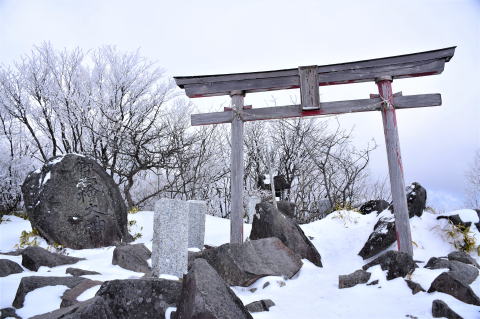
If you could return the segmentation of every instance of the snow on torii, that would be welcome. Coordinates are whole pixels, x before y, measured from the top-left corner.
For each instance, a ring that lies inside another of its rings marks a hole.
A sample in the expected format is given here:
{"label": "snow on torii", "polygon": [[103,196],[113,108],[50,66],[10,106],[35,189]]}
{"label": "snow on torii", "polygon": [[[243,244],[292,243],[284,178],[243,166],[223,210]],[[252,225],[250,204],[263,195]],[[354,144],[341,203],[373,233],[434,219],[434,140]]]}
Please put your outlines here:
{"label": "snow on torii", "polygon": [[[245,121],[249,121],[348,113],[352,112],[381,111],[383,121],[395,218],[397,241],[399,250],[412,255],[412,245],[404,180],[395,109],[435,106],[441,105],[441,94],[427,94],[404,96],[397,94],[393,95],[391,82],[395,79],[441,74],[445,65],[454,55],[455,47],[377,59],[320,66],[305,66],[294,69],[259,72],[199,76],[175,76],[176,85],[185,90],[186,95],[191,98],[231,95],[232,108],[227,108],[222,112],[195,114],[191,115],[192,126],[225,123],[231,123],[231,196],[232,200],[230,236],[230,243],[243,243],[243,210],[242,206],[244,169],[243,164],[243,129]],[[369,81],[376,81],[380,95],[371,95],[369,99],[328,102],[319,102],[319,86],[356,83]],[[257,109],[244,107],[244,97],[246,93],[288,89],[300,88],[301,105],[259,108]]]}

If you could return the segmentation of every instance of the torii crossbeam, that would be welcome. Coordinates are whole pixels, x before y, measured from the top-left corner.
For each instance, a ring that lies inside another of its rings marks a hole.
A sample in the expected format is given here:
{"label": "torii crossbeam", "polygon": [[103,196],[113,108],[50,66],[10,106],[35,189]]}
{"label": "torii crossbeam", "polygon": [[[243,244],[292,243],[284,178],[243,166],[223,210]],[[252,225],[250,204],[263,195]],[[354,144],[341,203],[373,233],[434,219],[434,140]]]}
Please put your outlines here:
{"label": "torii crossbeam", "polygon": [[[197,76],[181,76],[175,77],[176,84],[185,90],[187,96],[193,98],[226,95],[231,95],[232,108],[227,108],[222,112],[194,114],[190,117],[192,125],[204,125],[226,123],[231,123],[232,134],[231,171],[231,196],[232,197],[230,243],[243,243],[243,176],[244,172],[243,161],[243,127],[245,121],[277,119],[381,110],[383,121],[393,203],[398,247],[400,251],[413,255],[412,243],[407,204],[395,109],[436,106],[441,105],[441,94],[428,94],[405,96],[392,93],[391,82],[396,79],[433,75],[442,73],[444,66],[454,55],[455,47],[443,49],[383,58],[353,62],[320,66],[305,66],[294,69],[260,72]],[[379,95],[371,95],[369,99],[328,102],[319,102],[319,86],[357,83],[375,81],[378,87]],[[288,89],[300,88],[301,104],[295,105],[254,109],[243,106],[245,93]]]}

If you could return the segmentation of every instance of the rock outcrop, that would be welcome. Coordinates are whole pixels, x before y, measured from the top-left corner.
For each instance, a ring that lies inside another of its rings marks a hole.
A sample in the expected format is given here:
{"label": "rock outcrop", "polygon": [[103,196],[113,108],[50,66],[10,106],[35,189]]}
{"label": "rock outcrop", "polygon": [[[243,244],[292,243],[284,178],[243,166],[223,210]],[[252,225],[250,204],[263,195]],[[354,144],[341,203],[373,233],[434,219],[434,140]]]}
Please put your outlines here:
{"label": "rock outcrop", "polygon": [[437,291],[445,293],[450,295],[454,297],[459,300],[469,304],[480,306],[480,299],[473,291],[470,286],[458,280],[452,276],[448,272],[444,272],[434,279],[428,291],[429,293]]}
{"label": "rock outcrop", "polygon": [[191,264],[195,263],[192,259],[204,259],[210,264],[229,286],[248,286],[258,279],[265,276],[283,276],[290,278],[296,274],[300,269],[302,265],[301,257],[286,246],[276,237],[248,241],[241,244],[226,244],[191,255]]}
{"label": "rock outcrop", "polygon": [[22,191],[26,209],[33,228],[39,231],[40,235],[51,244],[60,244],[66,247],[76,249],[92,248],[110,246],[130,239],[127,229],[127,210],[118,187],[113,180],[97,162],[84,156],[73,154],[68,154],[64,156],[53,158],[43,166],[41,170],[30,173],[22,186]]}
{"label": "rock outcrop", "polygon": [[24,249],[21,254],[22,256],[22,265],[26,268],[33,271],[37,271],[41,266],[52,267],[69,264],[74,264],[84,259],[82,258],[72,257],[50,252],[44,248],[33,246]]}
{"label": "rock outcrop", "polygon": [[273,237],[279,238],[284,244],[300,256],[309,260],[314,264],[320,267],[322,266],[321,260],[321,256],[296,222],[292,219],[286,216],[279,211],[275,209],[273,205],[265,202],[256,205],[256,213],[253,220],[250,236],[251,240]]}
{"label": "rock outcrop", "polygon": [[194,261],[192,266],[187,275],[184,276],[180,301],[177,307],[176,319],[189,319],[193,318],[218,319],[253,319],[241,301],[209,264],[206,260],[199,258]]}
{"label": "rock outcrop", "polygon": [[413,272],[417,266],[413,260],[411,256],[405,253],[397,251],[388,251],[362,267],[364,271],[375,265],[380,265],[382,270],[387,270],[387,280],[391,280],[400,277],[404,277]]}
{"label": "rock outcrop", "polygon": [[371,276],[371,273],[368,272],[364,270],[359,270],[347,275],[340,275],[339,278],[339,289],[348,288],[353,287],[359,284],[366,283],[367,283]]}
{"label": "rock outcrop", "polygon": [[117,246],[114,250],[112,260],[112,265],[118,265],[123,268],[137,272],[151,273],[151,269],[148,264],[147,260],[151,258],[151,253],[149,249],[143,244],[136,244],[132,245]]}
{"label": "rock outcrop", "polygon": [[0,277],[4,277],[9,275],[12,274],[19,273],[23,272],[23,268],[21,266],[14,262],[10,260],[6,259],[0,259]]}
{"label": "rock outcrop", "polygon": [[389,203],[387,201],[383,200],[372,200],[365,202],[359,209],[360,213],[364,215],[369,214],[373,212],[381,213],[381,212],[389,207]]}

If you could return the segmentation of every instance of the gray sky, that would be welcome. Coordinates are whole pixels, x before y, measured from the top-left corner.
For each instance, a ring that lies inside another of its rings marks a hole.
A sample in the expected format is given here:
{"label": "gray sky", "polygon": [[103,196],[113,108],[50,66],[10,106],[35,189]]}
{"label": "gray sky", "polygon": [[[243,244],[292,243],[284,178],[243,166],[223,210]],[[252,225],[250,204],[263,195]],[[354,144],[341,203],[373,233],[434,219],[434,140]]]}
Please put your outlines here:
{"label": "gray sky", "polygon": [[[465,172],[472,161],[476,149],[480,148],[480,129],[479,80],[474,76],[480,72],[480,0],[353,1],[248,1],[181,1],[21,0],[0,0],[0,63],[8,64],[30,51],[33,45],[49,40],[56,49],[78,47],[89,49],[106,44],[116,45],[120,50],[134,50],[141,47],[141,54],[159,63],[171,75],[193,75],[270,70],[316,64],[321,65],[403,54],[454,46],[458,46],[454,57],[441,75],[393,81],[394,92],[401,91],[405,94],[442,93],[443,105],[435,108],[402,110],[397,113],[406,183],[417,181],[426,186],[432,205],[442,209],[462,208],[465,186]],[[387,166],[380,113],[345,115],[338,117],[346,128],[355,126],[356,143],[361,147],[374,137],[379,147],[374,153],[371,169],[375,176],[385,176]],[[371,93],[378,93],[374,83],[321,87],[321,100],[326,101],[365,98]],[[245,102],[255,107],[267,105],[272,97],[278,98],[279,104],[288,104],[290,95],[296,91],[248,95]],[[193,100],[202,108],[221,109],[219,104],[228,102],[225,98],[206,98]]]}

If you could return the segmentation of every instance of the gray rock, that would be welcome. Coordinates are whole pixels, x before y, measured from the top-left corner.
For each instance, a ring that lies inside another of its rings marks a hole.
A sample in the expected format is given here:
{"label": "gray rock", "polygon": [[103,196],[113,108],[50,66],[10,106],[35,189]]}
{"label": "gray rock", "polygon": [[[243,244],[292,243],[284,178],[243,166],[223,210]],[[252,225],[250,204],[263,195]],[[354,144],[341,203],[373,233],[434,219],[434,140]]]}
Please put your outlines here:
{"label": "gray rock", "polygon": [[77,297],[79,296],[88,289],[100,285],[104,282],[100,281],[95,281],[86,279],[74,287],[65,291],[61,298],[62,300],[60,307],[62,308],[71,306],[78,303]]}
{"label": "gray rock", "polygon": [[4,277],[9,275],[12,274],[19,273],[23,272],[23,268],[21,266],[14,262],[10,260],[6,259],[0,259],[0,277]]}
{"label": "gray rock", "polygon": [[437,291],[445,293],[450,295],[454,297],[459,300],[469,304],[480,306],[480,299],[473,291],[468,285],[456,279],[447,272],[444,272],[434,279],[428,291],[429,293]]}
{"label": "gray rock", "polygon": [[105,282],[97,292],[96,296],[103,298],[106,304],[114,314],[113,318],[121,319],[126,318],[137,319],[144,318],[158,318],[163,316],[168,307],[174,307],[179,301],[182,285],[180,281],[175,281],[156,278],[144,278],[140,279],[114,280]]}
{"label": "gray rock", "polygon": [[249,286],[258,279],[265,276],[284,276],[290,278],[298,272],[302,265],[301,257],[286,246],[276,237],[249,241],[239,244],[225,244],[216,248],[205,250],[200,253],[195,255],[195,258],[203,258],[212,266],[229,286]]}
{"label": "gray rock", "polygon": [[397,251],[388,251],[362,267],[364,271],[375,265],[380,265],[382,270],[387,270],[387,280],[391,280],[400,277],[404,277],[410,273],[414,271],[417,266],[412,257],[405,253]]}
{"label": "gray rock", "polygon": [[137,272],[150,273],[151,269],[148,264],[147,260],[151,258],[151,253],[149,249],[143,244],[135,244],[129,245],[117,246],[114,250],[112,260],[112,265],[118,265],[123,268]]}
{"label": "gray rock", "polygon": [[471,257],[468,253],[461,251],[454,251],[448,254],[448,259],[458,261],[463,263],[472,265],[478,268],[480,268],[480,266],[473,257]]}
{"label": "gray rock", "polygon": [[359,270],[347,275],[340,275],[339,278],[339,289],[348,288],[356,286],[358,284],[367,283],[371,276],[371,273],[367,272],[364,270]]}
{"label": "gray rock", "polygon": [[258,312],[269,311],[269,308],[275,305],[275,304],[272,300],[268,299],[263,299],[261,300],[252,302],[246,305],[245,308],[251,313]]}
{"label": "gray rock", "polygon": [[443,215],[437,217],[437,220],[445,219],[447,220],[454,225],[461,228],[466,228],[470,227],[472,223],[470,221],[468,222],[464,222],[457,213],[454,215],[445,216]]}
{"label": "gray rock", "polygon": [[290,202],[286,201],[277,201],[277,206],[279,211],[283,214],[293,219],[295,219],[295,215],[296,207],[295,203]]}
{"label": "gray rock", "polygon": [[413,182],[407,189],[407,201],[409,216],[411,219],[414,215],[419,217],[422,216],[424,210],[426,206],[427,194],[426,189],[422,187],[419,183]]}
{"label": "gray rock", "polygon": [[371,200],[366,202],[359,208],[360,213],[364,215],[369,214],[372,212],[376,212],[379,213],[388,208],[389,207],[389,203],[387,201],[383,200]]}
{"label": "gray rock", "polygon": [[379,280],[373,280],[372,282],[368,283],[367,282],[367,286],[377,285],[379,282]]}
{"label": "gray rock", "polygon": [[458,319],[463,319],[463,318],[453,311],[444,301],[440,300],[437,299],[432,302],[432,317],[437,318]]}
{"label": "gray rock", "polygon": [[425,266],[425,268],[432,269],[440,269],[447,268],[451,271],[448,272],[451,276],[467,285],[471,284],[479,275],[479,270],[475,267],[456,260],[447,260],[440,258],[432,257]]}
{"label": "gray rock", "polygon": [[406,281],[407,285],[411,290],[413,295],[414,295],[419,292],[425,292],[425,289],[419,284],[410,280],[406,279],[405,278],[405,283]]}
{"label": "gray rock", "polygon": [[274,206],[265,202],[256,205],[257,214],[255,214],[250,235],[251,240],[273,237],[278,238],[288,247],[303,258],[306,258],[314,264],[320,267],[322,266],[320,255],[314,246],[306,236],[297,223],[274,208]]}
{"label": "gray rock", "polygon": [[78,249],[102,247],[116,244],[131,238],[127,230],[127,210],[118,187],[113,180],[97,162],[89,158],[74,154],[68,154],[62,157],[53,158],[43,166],[40,172],[35,171],[29,174],[22,186],[22,191],[26,209],[33,228],[38,230],[40,234],[50,244],[57,243],[69,248]]}
{"label": "gray rock", "polygon": [[74,264],[84,259],[82,258],[72,257],[50,252],[43,248],[34,246],[32,247],[28,247],[22,251],[22,265],[26,268],[33,271],[37,271],[41,266],[54,267],[62,265],[70,264]]}
{"label": "gray rock", "polygon": [[116,318],[111,310],[106,303],[103,298],[99,297],[95,297],[88,300],[73,305],[69,307],[59,309],[48,313],[35,316],[29,319],[111,319]]}
{"label": "gray rock", "polygon": [[189,319],[193,318],[218,319],[243,319],[241,318],[253,319],[241,301],[209,264],[205,259],[196,259],[188,273],[183,279],[182,292],[179,303],[177,307],[176,319]]}
{"label": "gray rock", "polygon": [[181,278],[187,271],[188,267],[188,242],[189,206],[187,202],[181,200],[164,198],[157,201],[155,205],[153,242],[152,251],[152,262],[153,274],[156,276],[163,274],[173,275]]}
{"label": "gray rock", "polygon": [[396,240],[396,232],[395,223],[393,218],[387,218],[381,217],[377,222],[374,227],[373,231],[370,235],[366,242],[358,254],[360,256],[364,259],[367,259],[372,257],[383,251],[392,245]]}
{"label": "gray rock", "polygon": [[74,276],[95,275],[99,275],[100,273],[93,271],[84,270],[82,269],[69,267],[69,268],[66,269],[65,273]]}
{"label": "gray rock", "polygon": [[15,298],[12,304],[12,306],[18,309],[23,307],[24,300],[26,295],[30,292],[38,288],[48,286],[63,285],[72,288],[87,279],[80,277],[54,277],[32,276],[27,277],[23,277],[20,282],[19,286],[18,286]]}
{"label": "gray rock", "polygon": [[14,308],[2,308],[4,309],[0,309],[0,319],[10,319],[8,318],[22,319],[21,317],[16,314],[16,309]]}

